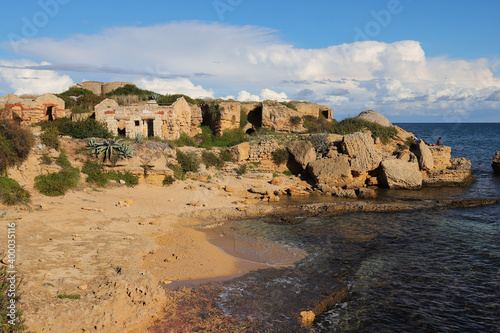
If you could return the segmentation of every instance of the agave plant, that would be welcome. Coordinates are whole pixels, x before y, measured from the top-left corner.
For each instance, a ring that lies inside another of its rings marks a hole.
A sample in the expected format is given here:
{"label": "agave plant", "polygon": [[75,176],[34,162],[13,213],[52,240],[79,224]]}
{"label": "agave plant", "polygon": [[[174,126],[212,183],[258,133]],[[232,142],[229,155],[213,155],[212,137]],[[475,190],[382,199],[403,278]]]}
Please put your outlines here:
{"label": "agave plant", "polygon": [[98,159],[101,155],[104,163],[107,159],[112,162],[117,160],[119,158],[129,158],[133,156],[131,154],[133,149],[128,145],[121,142],[121,139],[114,139],[99,141],[95,141],[91,139],[86,146]]}

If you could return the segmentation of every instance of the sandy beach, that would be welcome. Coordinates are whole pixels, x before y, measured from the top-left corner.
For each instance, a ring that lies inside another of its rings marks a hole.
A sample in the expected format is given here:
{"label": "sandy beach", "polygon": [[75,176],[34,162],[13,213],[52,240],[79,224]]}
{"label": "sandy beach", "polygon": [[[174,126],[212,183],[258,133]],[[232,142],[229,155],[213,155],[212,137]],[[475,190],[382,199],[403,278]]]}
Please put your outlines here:
{"label": "sandy beach", "polygon": [[[246,188],[269,181],[266,177],[238,179],[222,175],[210,184],[189,180],[165,187],[142,184],[133,188],[120,185],[112,185],[105,188],[82,187],[61,197],[48,197],[37,194],[32,198],[31,208],[21,207],[17,210],[10,208],[0,212],[4,220],[16,223],[17,243],[17,268],[23,279],[20,288],[22,295],[21,304],[29,330],[36,332],[75,332],[88,331],[117,332],[136,332],[144,329],[162,317],[164,308],[172,299],[165,290],[232,278],[251,270],[290,264],[306,255],[303,251],[298,250],[293,253],[280,250],[281,244],[259,244],[244,253],[236,250],[235,241],[217,233],[217,222],[203,225],[203,221],[189,216],[205,211],[233,211],[243,215],[247,206],[258,204],[260,196],[248,193]],[[79,300],[56,298],[63,295],[81,295]],[[233,187],[230,193],[223,189],[224,185]],[[258,255],[259,248],[271,249]],[[267,206],[265,211],[270,211],[273,207]],[[253,246],[248,242],[242,246]],[[222,223],[225,215],[220,214]],[[207,240],[210,234],[212,243]]]}

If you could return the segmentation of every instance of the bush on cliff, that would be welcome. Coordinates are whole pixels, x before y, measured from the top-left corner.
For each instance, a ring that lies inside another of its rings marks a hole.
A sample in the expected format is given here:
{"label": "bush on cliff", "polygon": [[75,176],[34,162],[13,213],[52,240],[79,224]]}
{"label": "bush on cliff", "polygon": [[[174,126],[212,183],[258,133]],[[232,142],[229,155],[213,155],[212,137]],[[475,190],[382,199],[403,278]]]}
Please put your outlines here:
{"label": "bush on cliff", "polygon": [[203,151],[202,154],[202,160],[204,164],[205,164],[207,168],[211,167],[215,167],[217,169],[221,169],[225,166],[225,161],[218,155],[213,152],[207,151]]}
{"label": "bush on cliff", "polygon": [[113,136],[104,123],[99,122],[94,119],[89,119],[77,121],[75,122],[68,118],[59,118],[54,121],[50,122],[42,122],[38,124],[45,130],[51,126],[55,126],[61,135],[71,136],[71,137],[80,139],[89,138],[110,138]]}
{"label": "bush on cliff", "polygon": [[177,150],[177,160],[179,164],[182,168],[183,173],[190,172],[196,172],[199,170],[199,166],[200,162],[196,153],[192,152],[186,154],[182,152],[179,150]]}
{"label": "bush on cliff", "polygon": [[137,185],[139,181],[139,177],[134,175],[129,172],[111,171],[106,172],[104,169],[104,165],[98,161],[86,160],[81,172],[88,175],[86,182],[102,187],[108,184],[110,179],[118,182],[121,180],[125,181],[125,184],[130,187]]}
{"label": "bush on cliff", "polygon": [[69,189],[77,186],[80,178],[80,173],[79,169],[73,167],[69,161],[66,154],[62,152],[55,163],[62,167],[61,171],[56,173],[52,173],[45,175],[40,175],[35,177],[35,182],[34,187],[41,193],[47,196],[57,196],[64,195]]}
{"label": "bush on cliff", "polygon": [[59,136],[59,130],[54,126],[48,126],[50,127],[46,127],[42,134],[40,136],[42,144],[45,144],[47,147],[52,148],[58,150],[60,145]]}
{"label": "bush on cliff", "polygon": [[364,129],[369,129],[372,133],[372,137],[375,138],[380,137],[385,143],[393,136],[397,135],[398,131],[392,127],[385,127],[380,125],[363,119],[357,118],[347,118],[335,124],[334,125],[332,131],[334,133],[344,135],[361,131]]}
{"label": "bush on cliff", "polygon": [[5,175],[7,172],[7,168],[18,165],[24,162],[27,158],[31,149],[34,144],[34,138],[30,130],[19,125],[9,120],[0,118],[0,175]]}
{"label": "bush on cliff", "polygon": [[30,193],[19,185],[19,184],[16,180],[5,177],[0,177],[0,200],[3,204],[8,205],[23,204],[28,202],[30,198]]}
{"label": "bush on cliff", "polygon": [[272,159],[275,164],[279,166],[287,162],[289,157],[289,153],[287,149],[285,148],[279,148],[272,153]]}

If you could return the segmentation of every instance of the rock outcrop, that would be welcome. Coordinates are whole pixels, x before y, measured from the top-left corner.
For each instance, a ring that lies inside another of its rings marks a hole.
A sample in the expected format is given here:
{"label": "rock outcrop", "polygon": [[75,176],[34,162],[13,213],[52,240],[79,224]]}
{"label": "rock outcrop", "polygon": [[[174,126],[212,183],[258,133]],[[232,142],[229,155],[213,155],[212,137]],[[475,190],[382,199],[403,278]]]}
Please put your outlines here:
{"label": "rock outcrop", "polygon": [[344,153],[348,155],[351,159],[350,163],[353,176],[358,176],[377,168],[382,160],[382,155],[375,149],[371,135],[371,134],[358,132],[350,134],[344,136],[342,143],[342,149]]}
{"label": "rock outcrop", "polygon": [[415,153],[418,158],[418,162],[421,170],[433,170],[434,168],[434,157],[426,143],[422,140],[420,140],[417,145],[417,150],[416,148]]}
{"label": "rock outcrop", "polygon": [[492,165],[492,167],[495,173],[500,173],[500,151],[498,151],[493,158]]}
{"label": "rock outcrop", "polygon": [[230,151],[235,161],[240,162],[246,160],[251,156],[249,154],[250,150],[250,146],[248,142],[245,142],[232,147],[231,147],[229,151]]}
{"label": "rock outcrop", "polygon": [[360,113],[356,118],[358,118],[366,120],[381,125],[381,126],[390,127],[392,126],[392,124],[386,117],[379,113],[372,110],[368,110]]}
{"label": "rock outcrop", "polygon": [[449,168],[451,165],[451,147],[443,146],[428,146],[428,147],[432,154],[434,165],[434,170],[443,170]]}
{"label": "rock outcrop", "polygon": [[414,189],[422,187],[422,175],[419,170],[418,164],[408,162],[398,159],[388,159],[381,162],[381,165],[378,178],[380,184],[391,189]]}
{"label": "rock outcrop", "polygon": [[279,132],[290,133],[299,133],[307,130],[302,126],[303,124],[302,114],[289,108],[286,106],[276,101],[267,101],[263,103],[262,112],[262,127],[267,128],[273,131]]}
{"label": "rock outcrop", "polygon": [[340,187],[345,186],[351,183],[353,179],[347,155],[340,155],[337,157],[317,160],[309,163],[307,169],[314,179],[319,184],[326,184],[330,186],[336,186]]}
{"label": "rock outcrop", "polygon": [[316,152],[313,146],[310,141],[294,141],[287,144],[286,146],[295,161],[301,166],[302,170],[305,170],[308,164],[316,160]]}

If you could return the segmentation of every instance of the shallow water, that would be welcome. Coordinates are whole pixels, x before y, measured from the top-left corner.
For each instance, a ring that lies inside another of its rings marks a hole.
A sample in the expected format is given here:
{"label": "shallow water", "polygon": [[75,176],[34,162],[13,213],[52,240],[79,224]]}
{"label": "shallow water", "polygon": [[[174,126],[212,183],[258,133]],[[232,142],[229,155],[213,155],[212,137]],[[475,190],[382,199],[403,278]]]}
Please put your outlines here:
{"label": "shallow water", "polygon": [[[300,224],[288,225],[274,223],[273,217],[224,223],[221,228],[228,236],[277,242],[307,251],[308,256],[293,267],[259,270],[222,284],[223,290],[217,295],[216,304],[231,318],[260,320],[264,325],[261,331],[278,332],[302,332],[297,316],[300,311],[311,309],[328,295],[338,291],[346,284],[349,288],[348,298],[317,318],[312,328],[314,332],[500,332],[500,204],[466,209],[433,210],[391,213],[359,213],[328,217],[304,218]],[[500,149],[500,124],[401,124],[400,126],[433,143],[440,135],[448,146],[453,147],[452,157],[465,157],[472,161],[474,175],[478,181],[469,186],[456,188],[427,188],[416,191],[382,191],[378,200],[448,198],[500,197],[500,178],[492,173],[491,160],[495,152]]]}

